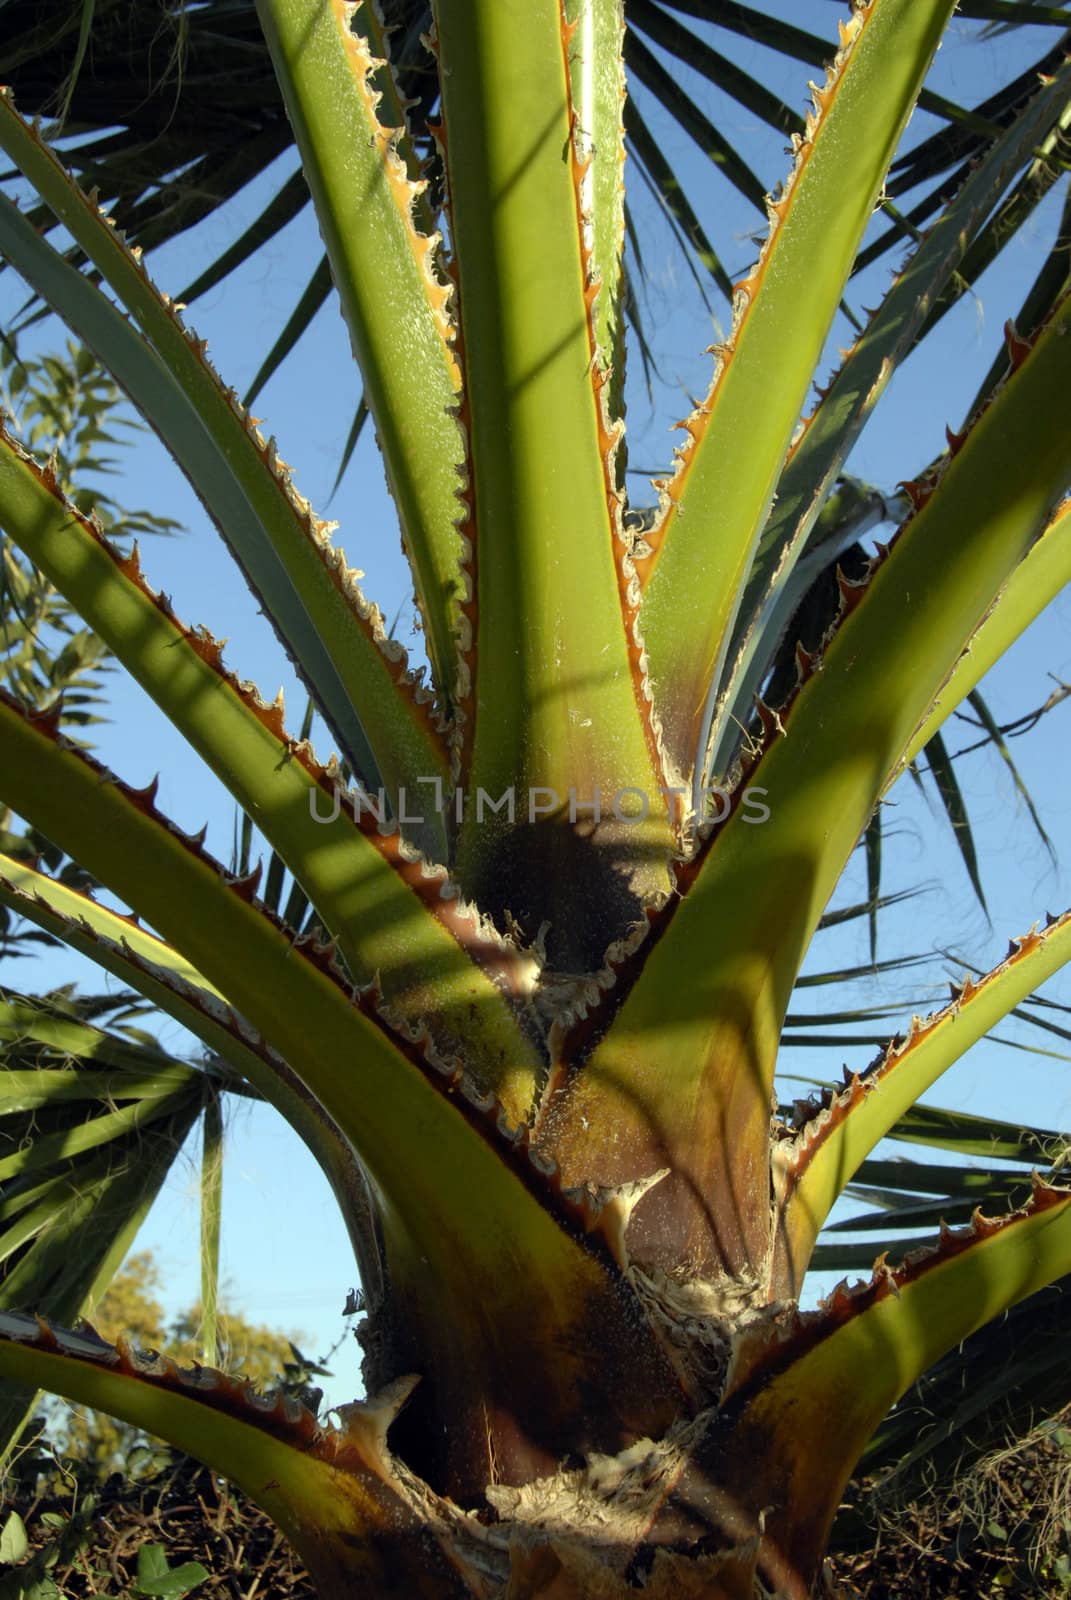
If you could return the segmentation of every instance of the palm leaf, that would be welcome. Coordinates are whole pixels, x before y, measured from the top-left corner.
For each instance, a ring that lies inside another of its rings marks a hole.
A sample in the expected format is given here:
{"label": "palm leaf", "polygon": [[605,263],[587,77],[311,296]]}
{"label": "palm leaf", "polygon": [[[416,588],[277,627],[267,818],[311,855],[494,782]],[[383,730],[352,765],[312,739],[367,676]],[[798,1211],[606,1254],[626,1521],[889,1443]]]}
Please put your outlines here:
{"label": "palm leaf", "polygon": [[[202,1107],[205,1077],[151,1045],[136,1044],[85,1019],[104,1010],[121,1015],[132,996],[107,997],[104,1006],[59,995],[33,1000],[0,990],[0,1309],[32,1306],[66,1324],[75,1320],[95,1303],[120,1265]],[[33,1410],[34,1394],[4,1380],[0,1384],[0,1461],[11,1450]]]}

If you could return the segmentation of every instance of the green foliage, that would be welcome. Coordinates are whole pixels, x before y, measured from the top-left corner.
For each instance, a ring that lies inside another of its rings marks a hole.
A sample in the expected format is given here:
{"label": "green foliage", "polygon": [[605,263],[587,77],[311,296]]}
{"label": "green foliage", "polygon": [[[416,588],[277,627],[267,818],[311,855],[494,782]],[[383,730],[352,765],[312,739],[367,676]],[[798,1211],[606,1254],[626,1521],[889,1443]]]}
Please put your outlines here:
{"label": "green foliage", "polygon": [[24,1527],[29,1547],[19,1566],[0,1575],[0,1600],[95,1600],[95,1596],[131,1600],[138,1582],[139,1562],[161,1568],[160,1556],[141,1557],[146,1546],[166,1553],[169,1572],[183,1572],[186,1582],[194,1579],[190,1567],[211,1575],[194,1594],[290,1597],[294,1600],[315,1600],[310,1581],[270,1521],[248,1500],[188,1457],[171,1457],[153,1474],[124,1482],[118,1475],[80,1496],[54,1493],[54,1478],[44,1482],[38,1499],[21,1501],[17,1519]]}
{"label": "green foliage", "polygon": [[120,540],[177,533],[182,525],[163,514],[123,506],[109,491],[107,480],[122,471],[121,451],[133,448],[146,425],[130,413],[123,394],[111,375],[86,348],[68,339],[65,354],[29,355],[12,337],[0,337],[0,394],[5,409],[16,419],[18,432],[30,450],[53,460],[68,499],[87,515],[94,514],[104,530]]}
{"label": "green foliage", "polygon": [[[0,403],[27,444],[48,456],[71,503],[96,517],[102,528],[124,548],[140,536],[174,534],[181,527],[172,517],[126,508],[109,492],[108,479],[121,471],[121,453],[135,444],[145,425],[130,415],[119,386],[86,348],[68,340],[65,355],[33,356],[20,350],[16,339],[0,333]],[[0,684],[23,704],[36,709],[57,706],[67,736],[83,743],[101,718],[111,654],[101,639],[81,622],[67,601],[0,528]],[[0,850],[21,861],[40,861],[70,884],[88,888],[93,880],[34,827],[17,826],[10,810],[0,805]],[[0,955],[31,954],[34,946],[53,943],[49,934],[17,925],[10,912],[0,906]]]}
{"label": "green foliage", "polygon": [[[89,1594],[108,1600],[115,1592],[116,1574],[114,1561],[95,1565],[108,1553],[97,1547],[95,1521],[100,1503],[97,1493],[85,1492],[68,1510],[41,1510],[35,1520],[52,1536],[36,1539],[32,1551],[24,1520],[13,1510],[0,1531],[0,1561],[5,1565],[0,1577],[0,1600],[63,1600],[66,1593]],[[130,1588],[120,1587],[115,1600],[131,1600],[132,1596],[156,1597],[160,1600],[179,1600],[195,1591],[210,1576],[207,1567],[194,1560],[171,1566],[163,1546],[144,1540],[137,1551],[136,1575]],[[55,1577],[62,1568],[66,1573],[65,1584],[76,1573],[77,1589],[61,1588]]]}
{"label": "green foliage", "polygon": [[[94,1568],[85,1558],[91,1544],[98,1497],[91,1492],[79,1496],[69,1513],[53,1510],[42,1511],[40,1521],[47,1534],[44,1540],[35,1540],[36,1548],[32,1549],[26,1526],[16,1511],[10,1514],[4,1532],[9,1535],[9,1548],[19,1553],[12,1555],[13,1566],[0,1574],[0,1600],[64,1600],[65,1592],[56,1582],[53,1573],[60,1564],[76,1564],[91,1583],[107,1583],[110,1575],[101,1568]],[[107,1588],[97,1592],[107,1595]]]}
{"label": "green foliage", "polygon": [[0,1563],[14,1564],[23,1558],[28,1548],[28,1542],[23,1522],[15,1511],[11,1511],[0,1530]]}
{"label": "green foliage", "polygon": [[174,1568],[169,1567],[166,1552],[158,1545],[147,1544],[139,1551],[137,1580],[134,1592],[139,1595],[158,1597],[162,1600],[181,1600],[209,1575],[207,1570],[197,1562],[184,1563]]}
{"label": "green foliage", "polygon": [[[109,491],[108,480],[120,470],[119,451],[130,448],[145,426],[127,413],[122,394],[114,380],[85,347],[68,340],[65,356],[48,354],[37,357],[20,352],[16,340],[0,335],[0,401],[29,447],[52,459],[59,481],[72,502],[87,514],[94,513],[102,528],[119,541],[178,532],[180,524],[166,516],[122,506]],[[64,721],[70,730],[89,728],[97,719],[108,649],[91,630],[77,626],[78,619],[62,596],[4,535],[0,533],[0,682],[27,704],[41,709],[63,696]]]}

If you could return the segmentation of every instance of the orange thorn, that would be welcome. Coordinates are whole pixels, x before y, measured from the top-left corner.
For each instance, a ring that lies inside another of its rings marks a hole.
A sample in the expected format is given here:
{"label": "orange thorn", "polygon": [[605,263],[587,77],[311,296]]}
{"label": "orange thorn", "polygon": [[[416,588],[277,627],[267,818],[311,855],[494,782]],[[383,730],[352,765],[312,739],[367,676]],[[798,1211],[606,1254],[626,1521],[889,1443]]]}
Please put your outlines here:
{"label": "orange thorn", "polygon": [[1032,342],[1020,336],[1017,331],[1013,320],[1009,319],[1005,324],[1004,331],[1012,372],[1018,370],[1032,349]]}

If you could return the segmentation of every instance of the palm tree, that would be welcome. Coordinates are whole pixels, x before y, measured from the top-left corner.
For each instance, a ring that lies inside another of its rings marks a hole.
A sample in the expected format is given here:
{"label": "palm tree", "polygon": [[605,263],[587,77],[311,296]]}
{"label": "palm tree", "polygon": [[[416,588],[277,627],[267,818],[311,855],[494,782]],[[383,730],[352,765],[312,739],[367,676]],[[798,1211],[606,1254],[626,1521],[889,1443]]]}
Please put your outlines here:
{"label": "palm tree", "polygon": [[[625,506],[622,449],[622,11],[616,0],[436,0],[434,49],[449,250],[442,244],[377,7],[262,0],[258,9],[374,418],[420,606],[433,685],[423,688],[282,463],[128,245],[4,96],[0,144],[85,258],[85,272],[12,204],[0,206],[0,249],[105,362],[188,474],[299,670],[342,758],[325,763],[167,602],[10,434],[0,438],[0,518],[7,533],[160,705],[271,846],[269,876],[223,869],[155,805],[61,736],[57,713],[0,696],[0,798],[132,909],[133,919],[14,856],[0,860],[2,902],[94,959],[189,1027],[214,1052],[217,1085],[238,1073],[287,1117],[323,1165],[351,1234],[368,1302],[367,1390],[330,1428],[298,1403],[8,1309],[0,1311],[0,1374],[68,1395],[170,1439],[240,1483],[294,1541],[323,1594],[454,1596],[811,1593],[847,1476],[891,1404],[929,1367],[993,1317],[1071,1270],[1071,1196],[1051,1171],[1013,1211],[984,1215],[805,1313],[798,1298],[824,1220],[876,1145],[941,1073],[1071,955],[1071,917],[1053,918],[841,1088],[782,1116],[773,1078],[788,999],[827,902],[883,794],[1069,574],[1071,443],[1059,421],[1071,365],[1067,277],[1043,267],[989,389],[942,459],[895,503],[852,507],[851,543],[878,511],[902,510],[902,526],[855,577],[839,573],[835,614],[771,705],[799,570],[846,542],[845,521],[821,516],[859,429],[1018,175],[1054,164],[1071,78],[1064,62],[1013,112],[916,250],[801,430],[797,427],[848,273],[955,0],[872,0],[855,8],[802,131],[756,269],[735,291],[732,329],[651,518]],[[41,1079],[13,1086],[56,1116],[86,1088],[55,1060],[58,1018],[24,1019]],[[140,1071],[122,1099],[131,1130],[154,1104],[190,1116],[190,1079],[172,1074],[162,1095]],[[294,916],[278,915],[284,862],[301,889]]]}

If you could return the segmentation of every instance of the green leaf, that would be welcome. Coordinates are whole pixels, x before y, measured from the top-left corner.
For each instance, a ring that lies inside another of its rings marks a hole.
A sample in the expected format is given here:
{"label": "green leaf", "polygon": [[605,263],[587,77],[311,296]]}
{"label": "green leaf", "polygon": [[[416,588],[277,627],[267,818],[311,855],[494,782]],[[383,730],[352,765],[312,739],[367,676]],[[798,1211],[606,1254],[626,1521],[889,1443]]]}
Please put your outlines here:
{"label": "green leaf", "polygon": [[[829,1113],[820,1113],[791,1139],[779,1144],[774,1153],[775,1189],[780,1217],[778,1273],[798,1290],[816,1237],[835,1200],[876,1144],[908,1113],[926,1114],[915,1102],[936,1079],[1029,994],[1071,959],[1071,917],[1070,913],[1042,930],[1013,943],[1008,959],[977,983],[967,981],[948,1006],[923,1022],[915,1018],[906,1039],[895,1040],[875,1064],[832,1099]],[[969,1153],[965,1143],[959,1153]]]}
{"label": "green leaf", "polygon": [[737,290],[730,338],[716,356],[714,384],[703,403],[683,425],[688,436],[671,479],[665,483],[660,523],[648,540],[653,553],[638,564],[645,591],[641,616],[656,704],[671,759],[687,782],[703,757],[712,704],[729,647],[739,596],[803,402],[880,187],[952,7],[944,0],[881,0],[855,16],[821,98],[821,106],[797,152],[795,170],[771,215],[771,231],[756,270]]}
{"label": "green leaf", "polygon": [[[629,902],[664,890],[671,838],[630,601],[615,463],[618,429],[610,416],[589,313],[589,270],[577,206],[584,207],[563,20],[559,0],[531,0],[522,8],[504,8],[495,0],[444,0],[437,10],[453,244],[459,277],[477,581],[473,692],[464,705],[462,776],[471,796],[516,793],[522,810],[534,795],[546,812],[533,817],[524,854],[515,853],[505,816],[470,804],[459,835],[458,872],[464,888],[492,914],[511,912],[532,939],[548,920],[548,959],[570,971],[597,963],[605,940],[606,913],[587,915],[594,896],[627,917]],[[588,838],[578,837],[576,809],[604,802]],[[614,865],[627,837],[636,866],[628,887]],[[639,789],[649,808],[645,821],[634,794],[622,795],[623,821],[610,812],[615,795]],[[591,156],[617,170],[619,152],[613,140]],[[581,872],[591,887],[576,895]]]}
{"label": "green leaf", "polygon": [[867,877],[868,901],[871,907],[868,920],[869,945],[871,961],[876,963],[878,904],[880,897],[880,888],[882,845],[882,815],[880,805],[875,811],[867,827],[864,837]]}
{"label": "green leaf", "polygon": [[702,285],[692,266],[691,257],[693,253],[727,299],[732,300],[732,281],[702,226],[674,171],[633,100],[625,100],[624,121],[633,155],[643,176],[673,224],[702,295]]}
{"label": "green leaf", "polygon": [[[0,1261],[4,1262],[0,1307],[32,1303],[48,1314],[72,1321],[103,1291],[127,1250],[179,1152],[196,1115],[200,1095],[198,1074],[152,1048],[138,1047],[77,1019],[89,1009],[87,1001],[74,1002],[74,1013],[55,1002],[30,1003],[16,998],[0,1007],[0,1147],[3,1177],[0,1181]],[[34,1396],[0,1381],[0,1461],[11,1451],[33,1409]],[[126,1070],[110,1072],[106,1088],[97,1064],[108,1057]],[[123,1105],[126,1116],[108,1115],[109,1106]]]}
{"label": "green leaf", "polygon": [[223,1162],[223,1125],[220,1093],[214,1085],[206,1085],[204,1110],[201,1176],[201,1292],[203,1357],[207,1366],[217,1363],[217,1308],[220,1268]]}
{"label": "green leaf", "polygon": [[[338,796],[339,775],[318,765],[307,746],[298,747],[284,732],[281,706],[269,708],[223,668],[221,648],[204,630],[187,630],[148,588],[134,559],[124,559],[59,495],[53,482],[19,451],[0,429],[0,498],[7,526],[35,561],[79,606],[83,614],[231,791],[246,815],[255,815],[266,837],[301,875],[302,884],[359,981],[367,983],[378,973],[385,997],[415,1026],[448,1027],[453,1010],[456,1036],[471,1041],[478,1016],[497,1037],[489,1072],[511,1076],[510,1109],[518,1117],[527,1109],[538,1064],[493,976],[477,964],[488,954],[504,973],[521,962],[503,943],[483,934],[474,920],[430,887],[435,880],[420,863],[405,859],[396,835],[382,836],[355,798]],[[452,1003],[447,992],[449,971],[457,985]]]}
{"label": "green leaf", "polygon": [[622,65],[622,38],[625,26],[624,0],[566,0],[565,11],[568,22],[576,27],[569,50],[571,98],[580,150],[591,161],[588,203],[591,231],[589,274],[600,285],[594,306],[593,339],[601,366],[610,373],[607,408],[613,418],[623,413],[625,347],[625,292],[623,262],[625,229],[624,132],[622,117],[625,89]]}
{"label": "green leaf", "polygon": [[[7,858],[0,858],[0,898],[51,930],[76,949],[136,989],[186,1027],[216,1055],[240,1073],[288,1120],[324,1171],[348,1228],[362,1276],[371,1281],[373,1274],[361,1221],[367,1208],[366,1186],[347,1139],[305,1090],[290,1066],[272,1054],[248,1022],[226,1007],[219,994],[196,969],[162,941],[129,920]],[[62,1320],[71,1320],[78,1307],[44,1306]],[[233,1094],[239,1086],[232,1079],[227,1086]]]}
{"label": "green leaf", "polygon": [[[1013,320],[1017,332],[1023,337],[1032,338],[1054,306],[1064,294],[1071,282],[1071,195],[1066,196],[1057,237]],[[981,405],[1009,369],[1008,351],[1000,351],[982,382],[975,400],[975,408]],[[1039,153],[1035,166],[1040,174],[1048,175],[1049,159],[1055,158],[1057,142],[1051,135]],[[1001,231],[1013,236],[1021,225],[1019,211],[1024,208],[1006,208],[1010,214],[1000,216],[994,226],[1001,225]]]}
{"label": "green leaf", "polygon": [[[711,47],[703,38],[683,26],[650,0],[629,0],[629,21],[692,69],[698,71],[712,83],[769,125],[787,134],[804,132],[804,121],[760,81],[752,77]],[[732,26],[730,19],[718,12],[715,21]],[[818,61],[825,59],[825,48],[819,43]]]}
{"label": "green leaf", "polygon": [[179,1600],[193,1590],[210,1575],[207,1570],[197,1562],[188,1562],[170,1570],[167,1575],[156,1580],[150,1585],[141,1585],[140,1592],[146,1594],[167,1597],[167,1600]]}
{"label": "green leaf", "polygon": [[[851,1466],[890,1406],[928,1366],[983,1324],[1071,1269],[1071,1193],[1039,1184],[1030,1205],[997,1221],[978,1216],[969,1230],[944,1236],[939,1246],[919,1252],[895,1272],[879,1262],[870,1283],[835,1291],[816,1312],[799,1314],[790,1308],[781,1320],[760,1321],[738,1341],[727,1384],[719,1446],[731,1464],[725,1489],[743,1510],[773,1505],[766,1531],[790,1560],[807,1548],[824,1548]],[[839,1469],[828,1475],[813,1472],[814,1453],[828,1446],[831,1426],[837,1428]],[[847,1374],[865,1374],[865,1381],[845,1380]]]}
{"label": "green leaf", "polygon": [[329,261],[324,257],[315,268],[306,288],[278,337],[267,353],[243,397],[243,406],[250,407],[298,341],[330,294],[332,283]]}
{"label": "green leaf", "polygon": [[358,402],[342,454],[329,499],[337,492],[367,420],[370,415],[366,399],[362,393]]}
{"label": "green leaf", "polygon": [[[852,445],[884,391],[890,377],[922,337],[930,306],[959,265],[971,240],[1022,163],[1030,156],[1041,133],[1062,113],[1071,90],[1071,64],[1063,64],[1052,82],[1039,89],[1028,109],[998,139],[941,214],[940,219],[908,261],[825,391],[790,453],[778,485],[777,500],[763,530],[741,608],[714,730],[713,770],[720,774],[727,769],[725,746],[738,719],[758,690],[771,653],[770,641],[780,638],[800,597],[791,579],[801,556],[826,544],[825,522],[834,481],[843,468]],[[861,517],[850,521],[845,538],[860,537],[867,527],[866,512],[877,506],[882,516],[890,516],[893,509],[874,497],[860,504]]]}
{"label": "green leaf", "polygon": [[138,1550],[137,1575],[134,1592],[140,1595],[162,1597],[162,1600],[180,1600],[210,1576],[207,1569],[197,1562],[186,1562],[174,1568],[169,1567],[164,1548],[147,1543]]}
{"label": "green leaf", "polygon": [[253,223],[243,232],[239,239],[219,256],[214,263],[181,291],[177,298],[183,304],[191,303],[214,287],[246,261],[256,250],[271,239],[309,203],[308,187],[300,169],[291,175]]}
{"label": "green leaf", "polygon": [[[388,52],[384,29],[374,7],[363,6],[353,15],[314,0],[258,0],[258,8],[310,189],[401,520],[403,541],[411,562],[434,679],[451,708],[463,693],[459,667],[460,604],[465,598],[464,550],[456,532],[458,471],[463,461],[461,434],[454,419],[458,384],[449,291],[438,265],[438,237],[415,177],[403,110],[389,65],[381,64]],[[397,331],[406,328],[407,359],[397,360]]]}
{"label": "green leaf", "polygon": [[0,1562],[13,1563],[21,1561],[29,1549],[29,1543],[24,1524],[16,1511],[12,1510],[7,1517],[0,1532]]}
{"label": "green leaf", "polygon": [[145,1543],[138,1552],[137,1571],[139,1585],[145,1580],[151,1580],[167,1573],[169,1569],[165,1551],[161,1546]]}
{"label": "green leaf", "polygon": [[679,83],[635,34],[631,31],[626,39],[625,58],[631,76],[644,85],[689,135],[698,148],[716,168],[753,206],[762,215],[765,209],[765,187],[742,159],[732,145],[685,92]]}
{"label": "green leaf", "polygon": [[400,646],[384,646],[382,619],[356,587],[355,577],[280,465],[273,441],[266,443],[206,362],[203,346],[189,337],[173,307],[155,291],[137,260],[16,114],[8,94],[0,97],[0,141],[82,245],[145,334],[148,345],[97,288],[63,261],[9,202],[0,203],[0,238],[9,257],[109,364],[196,487],[312,690],[344,753],[373,786],[380,770],[392,792],[409,778],[447,773],[443,743],[406,668]]}
{"label": "green leaf", "polygon": [[[28,1317],[0,1310],[0,1372],[111,1413],[134,1426],[162,1436],[237,1482],[274,1519],[298,1550],[318,1585],[330,1592],[342,1569],[354,1582],[390,1597],[421,1593],[422,1573],[430,1565],[450,1600],[460,1600],[462,1585],[448,1581],[449,1568],[437,1546],[417,1537],[421,1524],[412,1501],[393,1474],[384,1443],[387,1426],[412,1388],[413,1379],[402,1380],[390,1393],[350,1408],[351,1423],[344,1434],[319,1427],[306,1408],[277,1394],[262,1405],[243,1382],[206,1369],[184,1373],[166,1358],[143,1362],[127,1346],[111,1347],[90,1334],[44,1329]],[[172,1575],[161,1570],[160,1553],[145,1556],[143,1593],[176,1594],[178,1590],[160,1588]]]}
{"label": "green leaf", "polygon": [[983,911],[988,911],[979,874],[977,855],[960,786],[941,734],[934,733],[925,748],[929,767],[972,886]]}
{"label": "green leaf", "polygon": [[1026,808],[1033,824],[1052,861],[1056,861],[1055,849],[1042,823],[1032,798],[1021,776],[1002,732],[980,692],[974,688],[967,698],[979,721],[999,753]]}
{"label": "green leaf", "polygon": [[915,759],[950,714],[968,696],[993,664],[1003,655],[1050,601],[1071,581],[1071,500],[1065,500],[1056,510],[1042,533],[1013,572],[975,632],[908,746],[896,773]]}

